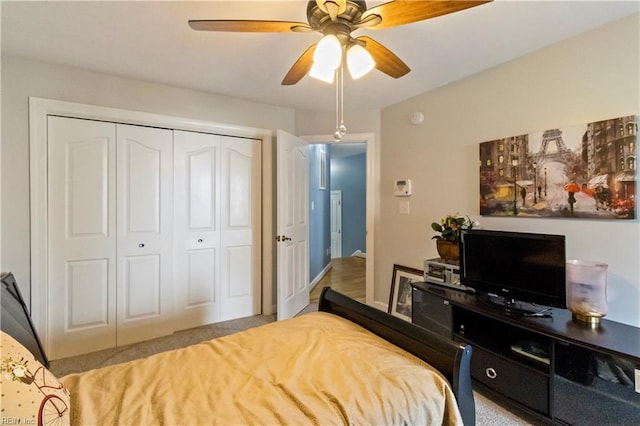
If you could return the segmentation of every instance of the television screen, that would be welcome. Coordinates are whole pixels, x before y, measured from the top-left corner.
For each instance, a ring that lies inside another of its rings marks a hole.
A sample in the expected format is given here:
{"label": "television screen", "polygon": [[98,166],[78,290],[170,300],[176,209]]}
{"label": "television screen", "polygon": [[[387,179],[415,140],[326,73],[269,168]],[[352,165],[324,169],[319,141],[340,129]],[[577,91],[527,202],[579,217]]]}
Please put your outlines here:
{"label": "television screen", "polygon": [[511,300],[564,308],[566,304],[565,273],[565,237],[561,235],[554,235],[471,229],[463,232],[461,238],[461,281],[464,285],[485,293],[495,294]]}

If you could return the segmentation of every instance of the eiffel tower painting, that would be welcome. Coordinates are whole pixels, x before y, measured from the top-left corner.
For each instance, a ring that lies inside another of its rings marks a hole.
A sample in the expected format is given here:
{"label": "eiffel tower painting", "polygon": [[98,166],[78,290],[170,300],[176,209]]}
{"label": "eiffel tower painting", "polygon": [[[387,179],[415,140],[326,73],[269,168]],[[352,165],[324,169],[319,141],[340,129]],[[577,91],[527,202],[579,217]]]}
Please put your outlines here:
{"label": "eiffel tower painting", "polygon": [[[571,152],[566,146],[562,137],[562,132],[560,129],[544,130],[542,142],[539,151],[531,156],[540,166],[544,161],[559,161],[565,163],[570,160]],[[552,149],[554,143],[556,149]]]}
{"label": "eiffel tower painting", "polygon": [[562,128],[556,128],[480,143],[480,214],[492,216],[534,217],[557,217],[603,219],[635,219],[636,165],[639,116],[625,116]]}

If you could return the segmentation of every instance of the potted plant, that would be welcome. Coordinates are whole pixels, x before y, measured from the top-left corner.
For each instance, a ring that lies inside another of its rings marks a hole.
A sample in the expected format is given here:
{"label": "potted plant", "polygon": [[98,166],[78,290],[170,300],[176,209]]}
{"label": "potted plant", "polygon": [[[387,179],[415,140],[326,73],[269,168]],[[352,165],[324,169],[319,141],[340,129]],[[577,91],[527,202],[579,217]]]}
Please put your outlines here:
{"label": "potted plant", "polygon": [[459,246],[460,234],[462,229],[473,229],[474,223],[468,216],[464,217],[457,214],[449,214],[444,217],[438,222],[433,222],[431,226],[433,230],[439,233],[431,238],[436,240],[436,246],[439,256],[445,260],[457,261],[459,258]]}

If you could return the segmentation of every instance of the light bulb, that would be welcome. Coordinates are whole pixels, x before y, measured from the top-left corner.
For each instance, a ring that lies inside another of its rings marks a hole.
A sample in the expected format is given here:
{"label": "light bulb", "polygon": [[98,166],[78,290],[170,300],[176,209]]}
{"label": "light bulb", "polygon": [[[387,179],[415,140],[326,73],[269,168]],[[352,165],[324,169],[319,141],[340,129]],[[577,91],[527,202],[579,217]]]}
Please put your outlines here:
{"label": "light bulb", "polygon": [[336,69],[340,65],[342,53],[342,47],[339,40],[335,35],[329,34],[322,38],[317,45],[313,56],[314,64],[320,64],[324,68]]}
{"label": "light bulb", "polygon": [[345,125],[344,124],[340,124],[338,128],[338,132],[343,136],[347,133],[347,129]]}
{"label": "light bulb", "polygon": [[338,39],[335,35],[326,35],[317,45],[313,57],[313,65],[309,73],[310,76],[330,84],[333,83],[336,68],[340,65],[342,53],[342,48]]}
{"label": "light bulb", "polygon": [[340,141],[342,136],[343,135],[341,135],[339,130],[336,130],[334,133],[334,138],[336,141]]}
{"label": "light bulb", "polygon": [[324,67],[318,63],[314,63],[309,73],[310,76],[312,77],[330,84],[332,84],[334,79],[335,73],[335,69]]}
{"label": "light bulb", "polygon": [[361,46],[355,43],[347,52],[347,64],[350,74],[354,80],[359,78],[365,75],[375,67],[375,62],[369,52]]}

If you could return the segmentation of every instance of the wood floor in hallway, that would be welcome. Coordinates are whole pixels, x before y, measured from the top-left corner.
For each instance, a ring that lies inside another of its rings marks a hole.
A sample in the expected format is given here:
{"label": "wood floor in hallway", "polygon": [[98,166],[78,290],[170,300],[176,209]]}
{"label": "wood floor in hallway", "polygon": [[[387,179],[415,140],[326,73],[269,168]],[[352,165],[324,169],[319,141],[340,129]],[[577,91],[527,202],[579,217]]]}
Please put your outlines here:
{"label": "wood floor in hallway", "polygon": [[366,291],[366,258],[352,256],[348,257],[336,258],[332,259],[332,267],[310,292],[310,303],[317,303],[322,289],[326,286],[330,286],[335,290],[364,303]]}

